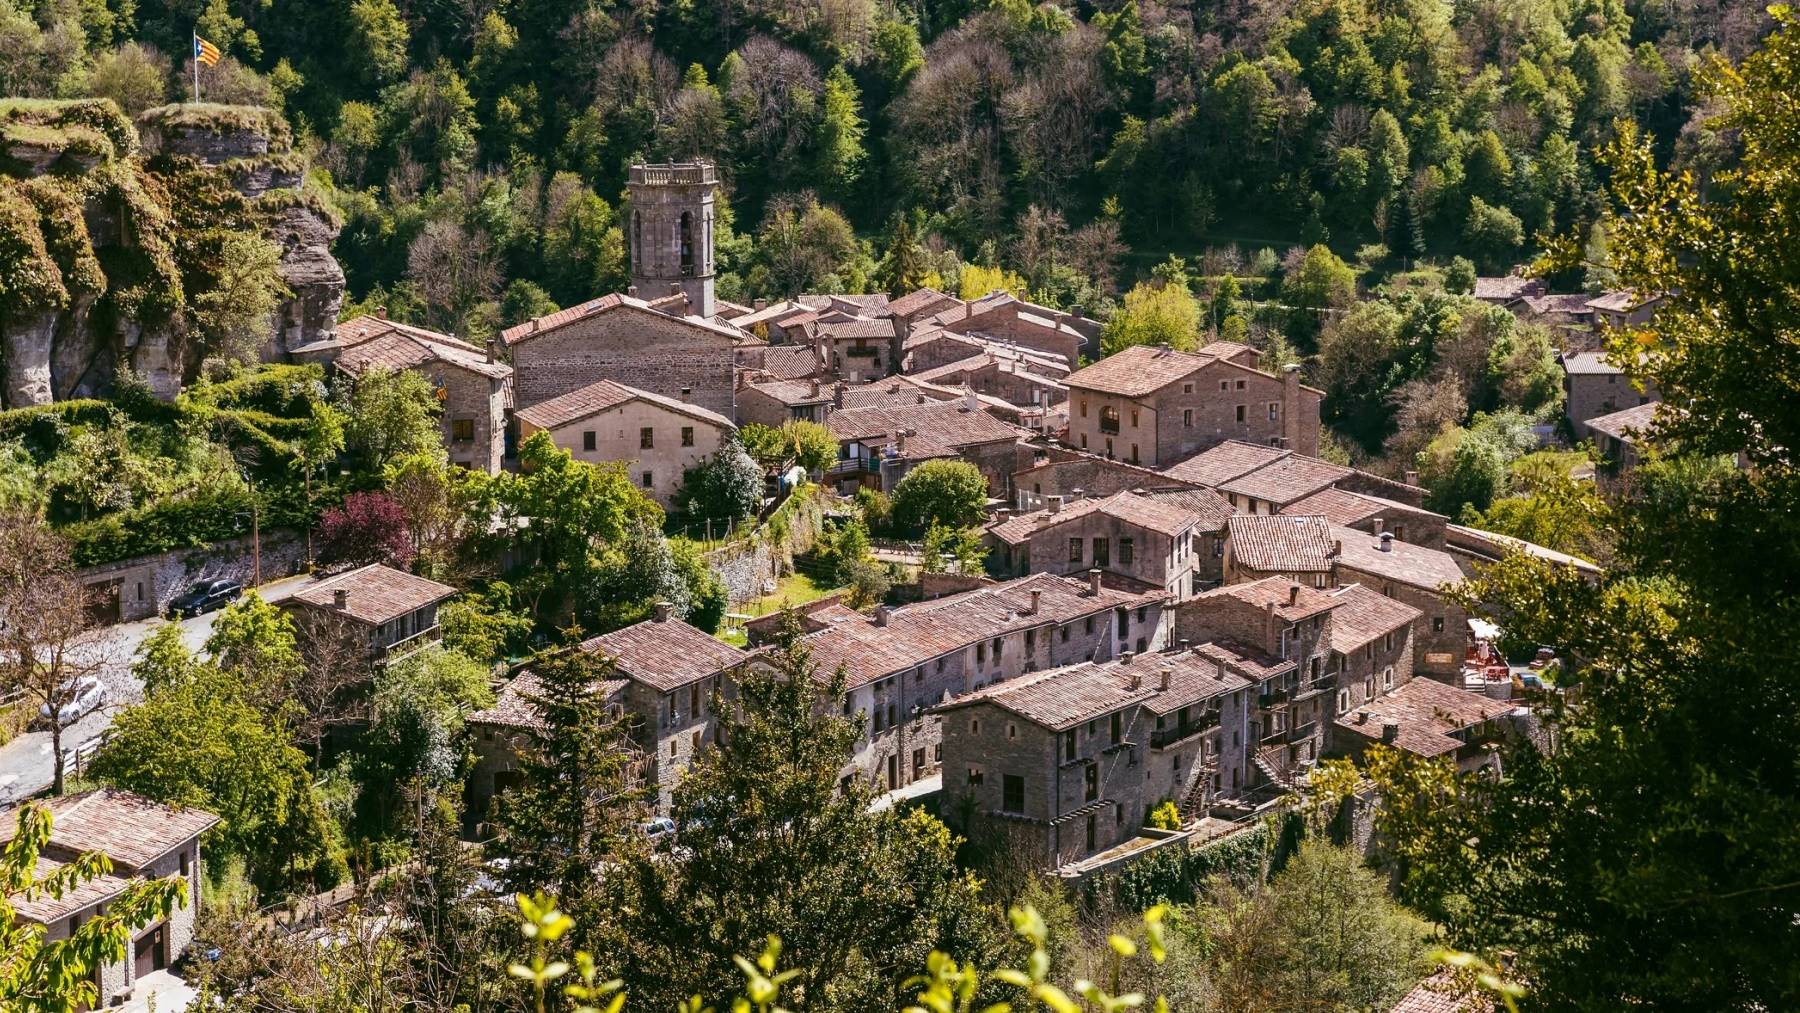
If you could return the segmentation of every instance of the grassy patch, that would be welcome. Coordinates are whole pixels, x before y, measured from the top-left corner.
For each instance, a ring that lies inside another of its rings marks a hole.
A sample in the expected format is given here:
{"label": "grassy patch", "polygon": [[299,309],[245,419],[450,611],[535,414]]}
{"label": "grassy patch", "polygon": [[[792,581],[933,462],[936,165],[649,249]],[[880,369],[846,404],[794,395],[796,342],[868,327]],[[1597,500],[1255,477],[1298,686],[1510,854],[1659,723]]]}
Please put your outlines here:
{"label": "grassy patch", "polygon": [[[759,617],[787,608],[805,604],[844,590],[843,588],[828,586],[803,573],[794,573],[779,580],[773,593],[758,598],[731,608],[731,612]],[[736,646],[745,646],[746,636],[742,628],[720,630],[718,638]]]}

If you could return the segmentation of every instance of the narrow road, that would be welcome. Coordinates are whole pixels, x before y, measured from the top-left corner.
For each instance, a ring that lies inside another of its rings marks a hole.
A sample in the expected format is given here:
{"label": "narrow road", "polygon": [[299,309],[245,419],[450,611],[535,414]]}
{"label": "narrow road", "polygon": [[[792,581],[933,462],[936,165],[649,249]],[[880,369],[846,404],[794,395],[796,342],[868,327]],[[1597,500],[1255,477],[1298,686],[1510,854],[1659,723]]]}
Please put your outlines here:
{"label": "narrow road", "polygon": [[[111,724],[113,715],[124,707],[142,700],[142,687],[129,670],[138,649],[156,628],[166,624],[169,620],[154,618],[107,627],[99,634],[92,648],[106,660],[100,676],[109,689],[109,704],[63,730],[63,745],[66,756],[97,740]],[[0,748],[0,809],[46,790],[52,784],[54,767],[50,732],[35,731],[24,733]],[[183,642],[191,651],[199,652],[210,636],[216,612],[180,621]],[[289,596],[312,579],[308,574],[264,584],[258,591],[266,601],[277,601]]]}

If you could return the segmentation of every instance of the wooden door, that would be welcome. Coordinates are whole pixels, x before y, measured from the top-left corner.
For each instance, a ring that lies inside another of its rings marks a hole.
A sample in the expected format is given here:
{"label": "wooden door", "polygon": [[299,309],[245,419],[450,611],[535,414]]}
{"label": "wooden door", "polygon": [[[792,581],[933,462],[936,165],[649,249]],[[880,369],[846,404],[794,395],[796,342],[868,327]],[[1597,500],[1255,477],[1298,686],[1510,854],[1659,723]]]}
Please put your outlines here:
{"label": "wooden door", "polygon": [[168,964],[167,951],[167,924],[163,923],[150,930],[138,939],[135,948],[135,972],[134,979],[139,979],[155,971],[166,968]]}

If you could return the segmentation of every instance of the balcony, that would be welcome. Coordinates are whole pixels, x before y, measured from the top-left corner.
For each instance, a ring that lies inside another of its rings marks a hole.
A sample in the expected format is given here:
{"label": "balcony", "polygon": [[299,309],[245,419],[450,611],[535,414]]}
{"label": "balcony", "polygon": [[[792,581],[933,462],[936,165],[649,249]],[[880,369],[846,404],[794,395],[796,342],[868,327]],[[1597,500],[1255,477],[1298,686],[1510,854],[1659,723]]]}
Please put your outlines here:
{"label": "balcony", "polygon": [[441,642],[443,634],[440,626],[435,625],[376,650],[374,662],[380,665],[392,664],[423,648]]}
{"label": "balcony", "polygon": [[1275,708],[1290,699],[1290,690],[1285,687],[1275,687],[1264,691],[1257,698],[1257,706],[1262,709],[1267,710]]}
{"label": "balcony", "polygon": [[1220,713],[1213,711],[1203,713],[1176,727],[1155,730],[1152,734],[1150,741],[1151,748],[1160,750],[1173,747],[1191,738],[1216,728],[1220,723]]}
{"label": "balcony", "polygon": [[1291,744],[1307,741],[1316,733],[1317,722],[1310,722],[1290,728],[1286,733],[1286,741]]}
{"label": "balcony", "polygon": [[1330,692],[1336,689],[1336,673],[1326,673],[1318,679],[1300,685],[1293,698],[1296,702],[1312,698],[1320,694]]}
{"label": "balcony", "polygon": [[870,457],[840,459],[832,463],[826,470],[828,476],[838,477],[862,474],[878,474],[880,469],[880,462],[878,458]]}

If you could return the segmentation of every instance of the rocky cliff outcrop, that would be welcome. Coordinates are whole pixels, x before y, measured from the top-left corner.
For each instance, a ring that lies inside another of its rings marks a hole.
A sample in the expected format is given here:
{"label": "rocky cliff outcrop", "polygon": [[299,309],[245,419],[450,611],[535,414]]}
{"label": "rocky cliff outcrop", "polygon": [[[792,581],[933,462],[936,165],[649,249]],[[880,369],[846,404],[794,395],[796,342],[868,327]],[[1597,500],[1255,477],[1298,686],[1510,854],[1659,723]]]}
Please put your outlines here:
{"label": "rocky cliff outcrop", "polygon": [[281,273],[293,295],[271,319],[266,357],[283,358],[288,349],[323,338],[334,325],[343,297],[344,275],[329,250],[339,228],[330,210],[301,190],[305,167],[280,116],[264,108],[178,105],[149,110],[135,127],[109,100],[55,101],[0,99],[0,407],[12,408],[109,393],[122,368],[142,376],[159,396],[173,397],[207,352],[207,337],[193,324],[192,301],[214,282],[219,228],[260,232],[282,250]]}

